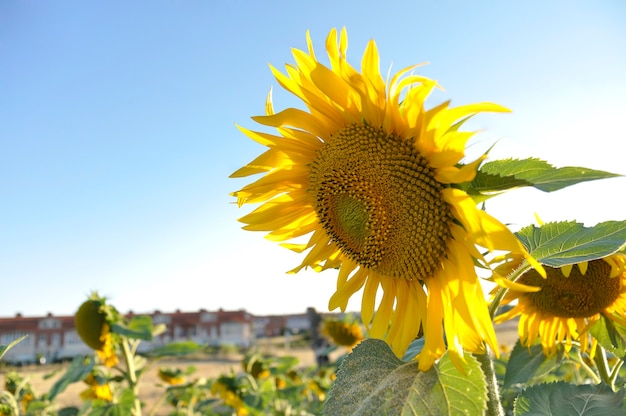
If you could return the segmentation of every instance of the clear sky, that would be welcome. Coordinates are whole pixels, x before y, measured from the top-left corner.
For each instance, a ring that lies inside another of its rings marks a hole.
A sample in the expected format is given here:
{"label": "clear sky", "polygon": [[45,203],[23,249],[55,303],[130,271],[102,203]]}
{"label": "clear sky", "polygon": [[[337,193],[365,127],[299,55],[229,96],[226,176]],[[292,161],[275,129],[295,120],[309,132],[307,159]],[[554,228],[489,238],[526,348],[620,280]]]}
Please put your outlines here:
{"label": "clear sky", "polygon": [[[512,114],[481,115],[470,126],[486,130],[474,138],[471,150],[477,154],[498,140],[492,158],[536,156],[558,166],[582,166],[624,174],[626,98],[626,3],[622,1],[357,1],[76,1],[0,1],[0,316],[72,313],[93,289],[108,297],[122,311],[245,309],[255,314],[304,312],[308,305],[324,311],[335,286],[336,272],[286,274],[302,257],[264,239],[263,234],[243,231],[236,220],[254,207],[237,208],[229,194],[248,181],[228,179],[228,175],[264,150],[237,130],[235,124],[256,128],[250,117],[264,113],[265,96],[272,86],[277,110],[297,103],[280,91],[267,66],[293,62],[289,48],[306,48],[305,31],[310,29],[319,59],[324,56],[324,40],[331,27],[348,28],[350,61],[357,67],[368,39],[375,38],[381,54],[381,72],[395,71],[414,63],[431,62],[419,72],[437,80],[445,89],[432,96],[433,104],[451,98],[453,106],[489,100],[512,108]],[[487,204],[489,212],[516,229],[534,222],[534,211],[545,220],[577,220],[591,226],[603,220],[625,220],[626,177],[582,184],[550,195],[536,190],[516,190]],[[357,298],[348,307],[359,309]]]}

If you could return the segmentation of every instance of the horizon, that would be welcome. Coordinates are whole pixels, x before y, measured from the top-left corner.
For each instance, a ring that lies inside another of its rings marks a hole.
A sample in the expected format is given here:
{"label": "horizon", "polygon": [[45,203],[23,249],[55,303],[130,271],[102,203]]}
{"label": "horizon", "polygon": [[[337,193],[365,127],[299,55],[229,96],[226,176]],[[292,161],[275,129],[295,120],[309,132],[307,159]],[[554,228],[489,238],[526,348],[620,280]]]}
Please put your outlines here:
{"label": "horizon", "polygon": [[[126,316],[130,315],[137,316],[161,314],[193,313],[200,312],[244,312],[255,317],[278,316],[284,316],[303,315],[307,314],[308,308],[305,308],[304,312],[293,312],[264,314],[258,314],[244,308],[236,309],[225,309],[221,308],[215,309],[209,309],[203,308],[192,310],[184,310],[179,308],[172,311],[167,311],[159,309],[155,309],[150,312],[142,311],[141,312],[130,310],[125,312],[119,311],[122,315]],[[55,314],[51,312],[39,315],[25,315],[17,311],[13,316],[0,315],[0,319],[25,318],[33,318],[31,319],[50,317],[66,318],[75,316],[72,314]],[[360,311],[351,311],[347,310],[344,312],[314,310],[319,314],[324,315],[331,315],[360,314]]]}

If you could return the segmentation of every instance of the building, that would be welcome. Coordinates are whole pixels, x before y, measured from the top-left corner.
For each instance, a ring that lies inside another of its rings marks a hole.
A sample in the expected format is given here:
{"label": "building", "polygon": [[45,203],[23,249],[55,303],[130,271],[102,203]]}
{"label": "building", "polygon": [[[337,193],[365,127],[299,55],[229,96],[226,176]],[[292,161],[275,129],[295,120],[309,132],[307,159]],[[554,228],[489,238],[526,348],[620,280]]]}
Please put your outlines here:
{"label": "building", "polygon": [[[138,352],[147,352],[155,348],[175,342],[190,341],[205,346],[233,346],[245,348],[255,345],[257,338],[301,334],[308,334],[314,344],[320,338],[319,325],[325,317],[340,317],[344,314],[325,313],[321,314],[309,307],[305,313],[298,314],[255,316],[243,310],[226,311],[222,309],[215,311],[202,310],[189,312],[178,310],[174,312],[162,312],[156,309],[154,312],[137,314],[131,311],[124,315],[129,319],[135,316],[149,316],[154,326],[163,325],[165,329],[149,341],[141,341]],[[72,359],[77,356],[92,354],[91,349],[83,343],[74,326],[74,316],[55,316],[50,313],[46,316],[32,317],[25,317],[20,314],[9,318],[0,318],[0,345],[6,345],[23,336],[27,337],[7,351],[2,361],[15,364],[28,364],[42,361],[53,362]]]}
{"label": "building", "polygon": [[[165,330],[150,341],[142,341],[139,351],[144,352],[174,342],[191,341],[201,345],[213,346],[232,345],[240,347],[248,347],[254,344],[255,336],[253,329],[253,316],[244,310],[230,311],[219,310],[212,311],[202,310],[194,312],[183,312],[179,310],[172,313],[165,313],[158,311],[146,314],[137,314],[130,312],[126,315],[128,319],[137,315],[150,316],[154,325],[164,324]],[[53,316],[27,317],[18,314],[13,318],[0,318],[0,345],[6,345],[23,336],[27,337],[7,351],[2,360],[9,363],[22,364],[34,363],[43,360],[51,362],[69,359],[81,355],[87,355],[92,353],[91,349],[82,342],[75,329],[73,316]]]}

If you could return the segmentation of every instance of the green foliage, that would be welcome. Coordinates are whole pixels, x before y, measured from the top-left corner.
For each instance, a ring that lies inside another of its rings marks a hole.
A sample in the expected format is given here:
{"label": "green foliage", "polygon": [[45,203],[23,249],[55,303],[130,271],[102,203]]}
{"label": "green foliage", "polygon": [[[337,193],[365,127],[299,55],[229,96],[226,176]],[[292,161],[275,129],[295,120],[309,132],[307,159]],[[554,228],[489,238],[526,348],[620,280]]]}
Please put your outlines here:
{"label": "green foliage", "polygon": [[546,162],[536,158],[521,159],[507,159],[488,162],[481,166],[474,180],[468,183],[467,192],[472,195],[481,195],[484,199],[507,190],[520,187],[531,186],[542,191],[551,192],[583,182],[588,181],[621,176],[616,174],[579,167],[568,167],[556,168]]}
{"label": "green foliage", "polygon": [[562,381],[553,383],[535,385],[525,389],[515,402],[514,416],[551,416],[555,415],[564,416],[623,416],[626,412],[624,408],[624,391],[616,393],[604,384],[592,385],[573,385]]}
{"label": "green foliage", "polygon": [[187,355],[195,353],[202,350],[202,346],[194,342],[188,341],[182,342],[170,343],[160,347],[158,347],[146,353],[146,357],[154,358],[175,357]]}
{"label": "green foliage", "polygon": [[556,267],[602,258],[620,251],[626,243],[626,221],[609,221],[600,223],[592,227],[586,227],[582,224],[570,221],[565,222],[553,222],[545,224],[539,227],[532,225],[525,227],[517,233],[518,238],[534,258],[546,265]]}
{"label": "green foliage", "polygon": [[463,366],[464,374],[458,371],[446,354],[437,365],[426,372],[420,372],[417,367],[417,362],[405,362],[396,358],[387,344],[379,340],[370,339],[360,343],[347,358],[342,361],[337,377],[324,408],[324,414],[337,416],[350,415],[421,415],[425,414],[450,415],[475,415],[482,414],[486,408],[487,394],[485,378],[478,362],[471,356],[466,356],[467,363]]}
{"label": "green foliage", "polygon": [[54,384],[48,394],[48,398],[51,402],[57,395],[61,393],[71,384],[82,380],[93,370],[95,363],[94,356],[89,357],[77,357],[73,360],[65,374]]}
{"label": "green foliage", "polygon": [[601,315],[599,320],[594,324],[590,330],[590,334],[596,339],[601,346],[618,357],[622,358],[626,358],[626,328],[619,323],[611,319]]}
{"label": "green foliage", "polygon": [[135,316],[128,322],[118,322],[112,325],[111,328],[112,332],[129,338],[147,341],[151,341],[153,337],[153,333],[154,329],[151,317],[147,316]]}
{"label": "green foliage", "polygon": [[95,402],[93,407],[88,414],[91,416],[127,416],[132,414],[132,410],[135,402],[135,397],[131,389],[124,389],[117,402],[111,403],[100,401]]}
{"label": "green foliage", "polygon": [[503,388],[507,389],[519,384],[532,384],[534,380],[541,380],[561,365],[563,360],[563,351],[561,350],[556,354],[550,357],[544,356],[541,344],[535,344],[529,347],[522,346],[518,340],[513,349],[506,365],[506,372],[503,383]]}

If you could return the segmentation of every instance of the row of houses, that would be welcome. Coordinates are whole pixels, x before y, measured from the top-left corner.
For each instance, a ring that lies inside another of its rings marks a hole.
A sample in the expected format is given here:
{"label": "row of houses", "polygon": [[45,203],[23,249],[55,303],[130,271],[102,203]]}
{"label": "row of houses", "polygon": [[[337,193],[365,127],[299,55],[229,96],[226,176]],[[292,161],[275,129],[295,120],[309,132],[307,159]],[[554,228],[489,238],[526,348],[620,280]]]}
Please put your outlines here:
{"label": "row of houses", "polygon": [[[311,330],[316,331],[320,315],[310,307],[305,314],[255,316],[243,310],[228,311],[221,309],[214,311],[202,309],[198,311],[184,312],[179,310],[170,313],[157,310],[151,313],[139,314],[128,312],[125,317],[131,318],[135,315],[150,316],[154,325],[165,324],[166,330],[151,341],[143,341],[139,351],[145,351],[174,342],[192,341],[200,345],[213,346],[233,345],[240,347],[249,347],[255,344],[258,338],[282,335],[286,333],[296,334]],[[20,314],[7,318],[0,318],[0,345],[6,345],[23,336],[28,336],[6,352],[2,361],[19,364],[42,362],[52,362],[70,359],[76,356],[90,354],[91,350],[82,341],[76,332],[73,316],[55,316],[50,313],[45,316],[27,317]]]}

